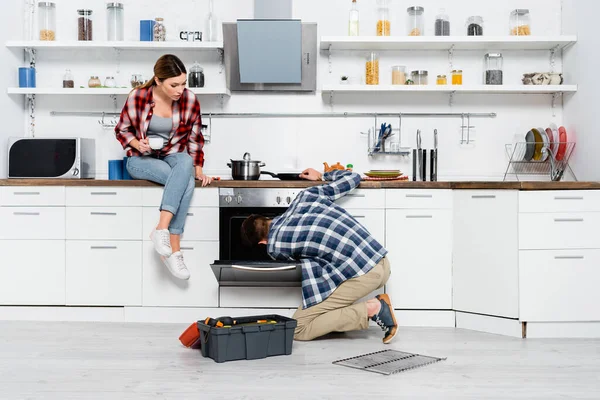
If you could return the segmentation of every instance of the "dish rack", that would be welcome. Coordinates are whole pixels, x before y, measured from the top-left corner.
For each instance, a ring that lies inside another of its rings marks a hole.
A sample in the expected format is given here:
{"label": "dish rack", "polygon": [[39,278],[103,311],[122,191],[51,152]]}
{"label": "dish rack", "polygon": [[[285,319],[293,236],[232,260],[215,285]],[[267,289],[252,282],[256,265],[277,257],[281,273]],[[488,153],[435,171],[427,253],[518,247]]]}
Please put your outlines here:
{"label": "dish rack", "polygon": [[[541,148],[541,160],[536,160],[526,161],[525,156],[529,146],[535,146],[535,144],[524,142],[505,145],[507,155],[509,159],[508,165],[504,177],[505,182],[508,176],[513,175],[518,181],[520,176],[538,176],[545,175],[549,176],[551,181],[560,181],[567,169],[572,176],[574,180],[577,180],[572,170],[569,165],[569,161],[575,146],[575,142],[554,143],[553,151],[546,147]],[[557,161],[558,148],[562,145],[566,145],[566,149],[563,157]]]}
{"label": "dish rack", "polygon": [[368,134],[368,156],[383,155],[392,155],[409,156],[411,153],[411,148],[401,147],[400,129],[396,128],[392,128],[392,134],[386,139],[380,141],[381,129],[369,129]]}

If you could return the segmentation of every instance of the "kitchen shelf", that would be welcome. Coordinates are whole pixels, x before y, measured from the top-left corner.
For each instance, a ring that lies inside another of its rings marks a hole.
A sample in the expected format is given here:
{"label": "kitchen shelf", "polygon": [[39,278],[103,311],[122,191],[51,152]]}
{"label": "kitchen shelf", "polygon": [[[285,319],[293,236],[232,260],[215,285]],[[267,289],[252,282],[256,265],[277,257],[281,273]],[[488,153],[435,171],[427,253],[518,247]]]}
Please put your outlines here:
{"label": "kitchen shelf", "polygon": [[24,48],[65,50],[70,49],[77,50],[92,49],[96,50],[103,49],[152,50],[216,50],[223,49],[223,41],[211,42],[193,42],[177,41],[155,42],[129,41],[91,41],[87,42],[83,41],[10,41],[6,43],[6,48],[26,49]]}
{"label": "kitchen shelf", "polygon": [[521,36],[475,37],[465,36],[447,37],[423,36],[419,37],[369,36],[356,37],[342,36],[325,36],[321,38],[320,49],[325,50],[365,50],[369,51],[378,50],[448,50],[452,49],[457,50],[543,50],[562,49],[577,42],[577,36]]}
{"label": "kitchen shelf", "polygon": [[[131,92],[132,88],[7,88],[7,94],[34,95],[127,95]],[[190,88],[191,91],[198,95],[217,95],[230,96],[230,91],[226,89],[196,88]]]}
{"label": "kitchen shelf", "polygon": [[443,85],[445,86],[431,85],[424,86],[416,85],[353,85],[337,84],[335,85],[324,85],[322,88],[322,94],[343,93],[354,94],[364,94],[371,93],[375,94],[390,93],[442,93],[446,94],[455,93],[486,94],[543,94],[566,93],[573,93],[577,91],[577,85],[500,85],[496,86],[488,85],[476,85],[472,86],[460,85]]}

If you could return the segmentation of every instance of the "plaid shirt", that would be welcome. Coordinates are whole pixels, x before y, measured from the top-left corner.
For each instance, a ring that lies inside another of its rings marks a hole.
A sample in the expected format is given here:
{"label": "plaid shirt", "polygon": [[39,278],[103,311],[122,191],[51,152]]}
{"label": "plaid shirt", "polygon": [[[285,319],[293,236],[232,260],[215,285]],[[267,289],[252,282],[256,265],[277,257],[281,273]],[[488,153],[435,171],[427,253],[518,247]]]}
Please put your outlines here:
{"label": "plaid shirt", "polygon": [[325,300],[346,280],[367,274],[387,254],[387,250],[371,236],[365,227],[334,202],[348,193],[358,186],[361,180],[359,174],[346,171],[333,171],[324,175],[325,180],[333,182],[324,185],[312,187],[301,192],[292,203],[284,214],[273,219],[268,236],[268,254],[276,260],[291,260],[300,259],[302,263],[302,284],[303,308],[308,308]]}
{"label": "plaid shirt", "polygon": [[[170,138],[168,142],[158,155],[162,157],[187,150],[193,160],[194,166],[204,166],[204,138],[201,132],[201,121],[200,104],[196,96],[192,91],[185,89],[180,99],[173,103],[172,113],[173,129],[170,134]],[[119,122],[115,128],[116,136],[123,148],[127,150],[127,156],[142,156],[141,152],[128,145],[134,138],[141,139],[145,138],[153,112],[154,105],[152,89],[135,89],[129,95],[121,113]]]}

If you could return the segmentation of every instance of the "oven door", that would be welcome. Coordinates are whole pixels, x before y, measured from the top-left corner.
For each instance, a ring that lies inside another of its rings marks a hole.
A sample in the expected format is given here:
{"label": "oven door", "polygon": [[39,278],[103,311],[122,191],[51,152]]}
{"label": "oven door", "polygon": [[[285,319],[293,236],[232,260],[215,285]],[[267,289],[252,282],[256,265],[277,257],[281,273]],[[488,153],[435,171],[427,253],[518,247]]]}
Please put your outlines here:
{"label": "oven door", "polygon": [[301,287],[302,273],[301,264],[296,262],[262,261],[231,261],[217,260],[211,266],[213,272],[221,287],[233,286],[234,287]]}

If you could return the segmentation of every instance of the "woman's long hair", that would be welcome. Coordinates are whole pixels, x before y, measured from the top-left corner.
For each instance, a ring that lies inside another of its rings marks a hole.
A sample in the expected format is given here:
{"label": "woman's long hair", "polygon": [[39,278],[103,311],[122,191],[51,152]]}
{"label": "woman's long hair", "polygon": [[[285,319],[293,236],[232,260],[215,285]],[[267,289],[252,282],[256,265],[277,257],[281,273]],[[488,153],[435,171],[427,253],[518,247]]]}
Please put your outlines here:
{"label": "woman's long hair", "polygon": [[167,79],[175,77],[179,77],[183,73],[187,73],[185,66],[181,60],[177,56],[169,54],[167,54],[160,57],[155,64],[154,69],[154,76],[139,88],[147,89],[151,87],[156,85],[156,77],[161,82]]}

